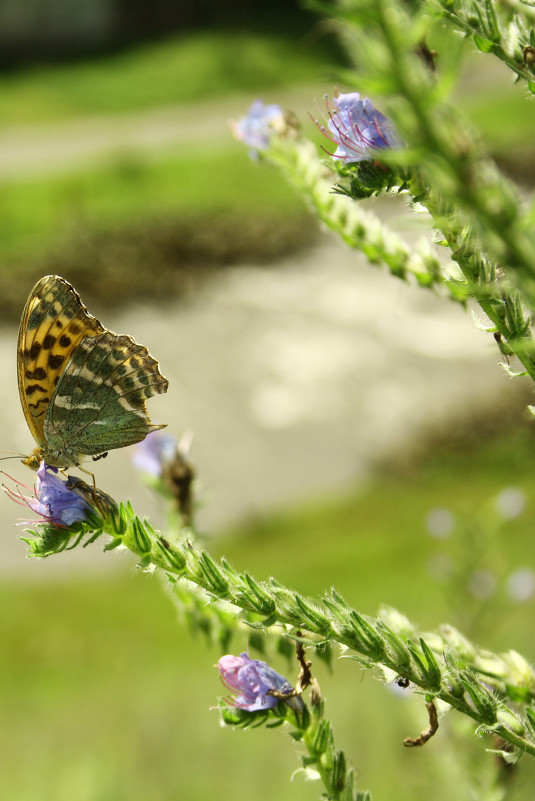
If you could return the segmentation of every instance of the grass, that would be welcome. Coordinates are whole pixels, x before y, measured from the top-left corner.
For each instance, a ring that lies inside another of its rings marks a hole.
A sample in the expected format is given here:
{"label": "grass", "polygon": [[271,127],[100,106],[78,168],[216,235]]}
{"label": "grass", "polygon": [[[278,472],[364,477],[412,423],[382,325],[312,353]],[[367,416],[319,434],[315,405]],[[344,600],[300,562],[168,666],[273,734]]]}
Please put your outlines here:
{"label": "grass", "polygon": [[[276,171],[251,162],[229,135],[227,145],[216,147],[178,146],[162,154],[116,153],[105,162],[66,175],[2,182],[0,196],[0,308],[4,316],[15,318],[29,285],[46,271],[57,271],[65,264],[74,283],[87,274],[88,263],[96,265],[93,286],[103,279],[118,284],[118,295],[127,300],[132,273],[150,275],[158,270],[170,288],[180,289],[184,268],[196,264],[223,264],[243,258],[258,260],[274,257],[313,240],[314,223],[307,218],[302,203]],[[495,141],[493,146],[514,173],[519,140],[526,125],[525,105],[518,93],[512,98],[501,94],[490,111],[488,104],[474,103],[473,117],[483,128],[490,127],[488,115],[509,117],[508,131],[514,132],[515,142]],[[129,257],[117,263],[116,253],[138,249],[140,253],[131,269]],[[210,249],[204,250],[198,232],[214,228]],[[524,178],[530,169],[524,159],[521,170]],[[224,213],[224,233],[216,219]],[[236,254],[235,243],[241,241],[241,256]],[[21,280],[12,282],[14,271]],[[178,236],[182,240],[176,255]]]}
{"label": "grass", "polygon": [[207,100],[235,93],[260,93],[324,79],[326,73],[333,71],[333,50],[325,39],[305,34],[294,36],[255,33],[251,31],[200,31],[192,35],[171,37],[167,40],[140,46],[124,52],[74,64],[36,66],[17,73],[0,76],[0,126],[28,125],[102,114],[118,114],[162,106]]}
{"label": "grass", "polygon": [[[191,143],[152,153],[114,152],[95,164],[83,164],[71,173],[2,182],[0,188],[0,310],[4,319],[15,318],[30,285],[45,271],[59,271],[65,263],[72,281],[94,272],[93,286],[103,279],[118,287],[117,296],[127,299],[141,268],[148,281],[156,272],[167,285],[167,294],[190,282],[183,272],[193,264],[213,267],[234,259],[266,260],[312,240],[313,226],[299,201],[274,171],[256,169],[228,132],[214,142],[192,147]],[[127,113],[221,98],[240,93],[250,96],[321,79],[338,59],[329,37],[305,30],[305,23],[288,20],[279,34],[244,31],[199,31],[74,64],[40,65],[0,76],[0,128],[32,126],[103,115],[118,116]],[[209,245],[198,231],[212,228]],[[127,254],[141,250],[133,266]],[[309,28],[316,23],[311,15]]]}
{"label": "grass", "polygon": [[[4,320],[16,318],[31,284],[45,272],[64,272],[86,294],[89,303],[98,286],[112,287],[104,296],[128,300],[141,275],[140,291],[156,296],[165,283],[167,294],[180,292],[207,269],[242,260],[267,260],[309,243],[314,237],[314,224],[306,216],[301,203],[276,172],[252,163],[228,134],[227,140],[195,146],[191,143],[151,152],[116,152],[70,173],[0,182],[0,311]],[[311,83],[334,71],[338,62],[327,42],[313,34],[279,35],[245,32],[203,31],[187,37],[177,37],[78,64],[39,67],[0,76],[0,126],[49,123],[95,115],[113,115],[228,96],[236,92],[256,95],[305,82]],[[530,173],[532,157],[521,144],[530,140],[533,123],[523,89],[499,86],[491,96],[477,89],[460,96],[460,105],[483,131],[495,153],[511,172],[524,178]],[[496,126],[495,119],[507,119],[508,125]],[[151,280],[154,274],[159,276],[158,286]]]}
{"label": "grass", "polygon": [[56,237],[77,226],[100,227],[113,223],[123,225],[159,215],[179,215],[205,213],[212,209],[241,212],[247,207],[253,215],[262,215],[278,204],[286,214],[301,208],[301,203],[293,193],[282,188],[280,177],[274,170],[260,169],[246,158],[241,147],[233,147],[229,136],[229,146],[221,152],[179,148],[172,156],[155,162],[142,156],[120,156],[94,169],[54,178],[5,183],[1,195],[0,218],[4,255],[11,256],[41,247],[49,247]]}
{"label": "grass", "polygon": [[229,138],[229,148],[209,152],[183,148],[159,161],[137,157],[120,157],[93,170],[48,180],[33,180],[4,184],[0,197],[0,310],[4,320],[17,318],[29,288],[44,272],[63,272],[90,298],[99,295],[98,287],[107,286],[99,299],[108,302],[120,296],[124,301],[141,292],[148,298],[181,292],[212,269],[223,264],[274,259],[313,242],[317,227],[294,192],[285,185],[276,171],[253,164]]}
{"label": "grass", "polygon": [[[225,543],[225,553],[237,568],[250,570],[256,575],[271,575],[303,592],[317,596],[329,588],[331,581],[326,575],[336,577],[332,581],[349,603],[367,614],[375,614],[381,603],[398,607],[425,629],[452,617],[451,598],[428,571],[429,560],[438,553],[454,553],[459,560],[463,545],[461,536],[440,543],[427,534],[425,521],[429,510],[446,506],[459,521],[466,520],[465,539],[481,526],[489,530],[489,541],[484,543],[482,559],[500,573],[522,566],[535,564],[535,544],[532,533],[535,522],[535,469],[532,464],[533,434],[528,423],[499,434],[491,434],[491,442],[480,441],[467,448],[451,449],[451,443],[443,443],[416,468],[402,467],[394,472],[388,471],[355,494],[344,499],[322,500],[318,503],[251,524]],[[473,619],[478,618],[480,634],[484,634],[489,647],[499,650],[514,647],[527,652],[530,659],[535,659],[535,646],[526,636],[525,619],[535,607],[534,600],[518,618],[511,613],[518,608],[507,598],[503,582],[494,601],[512,614],[505,629],[500,627],[496,608],[489,601],[465,600],[465,609],[455,609],[456,623],[469,635]],[[502,535],[507,540],[494,542],[490,535],[495,497],[511,483],[520,488],[529,500],[526,514],[509,523]],[[483,633],[479,617],[483,611],[492,617],[492,625]]]}
{"label": "grass", "polygon": [[[245,786],[261,800],[318,798],[318,786],[306,784],[300,776],[288,781],[300,761],[284,730],[240,732],[220,729],[212,707],[222,690],[212,666],[219,655],[176,623],[174,610],[154,577],[130,574],[128,559],[112,553],[118,572],[108,576],[30,585],[5,579],[0,588],[0,600],[6,612],[1,619],[0,690],[3,724],[0,734],[3,794],[12,801],[66,801],[74,796],[81,801],[121,801],[219,798],[224,801],[242,793]],[[534,564],[535,472],[532,458],[533,436],[527,428],[515,427],[465,449],[437,449],[410,470],[385,473],[366,488],[342,498],[320,501],[247,525],[212,548],[260,578],[271,575],[316,597],[333,583],[359,611],[374,614],[380,602],[394,604],[425,629],[455,617],[442,586],[432,580],[427,569],[429,557],[449,544],[432,540],[423,527],[430,506],[447,506],[460,516],[478,518],[510,476],[527,492],[527,511],[505,527],[501,567]],[[336,662],[332,676],[319,661],[315,665],[339,746],[345,748],[359,770],[358,787],[373,789],[374,796],[404,801],[431,796],[438,801],[461,797],[470,776],[494,769],[483,742],[472,740],[472,728],[453,714],[443,719],[437,737],[419,752],[408,751],[401,746],[402,737],[417,734],[426,723],[422,703],[414,694],[396,698],[351,661]],[[481,603],[469,598],[454,622],[467,624],[483,605],[492,611],[486,627],[479,627],[479,644],[494,648],[515,648],[533,660],[535,653],[531,632],[535,600],[515,606],[499,588],[496,598]],[[530,761],[523,761],[509,798],[518,800],[533,795],[535,773]],[[280,658],[273,660],[281,671],[292,674]],[[246,644],[242,634],[234,649],[242,650]]]}

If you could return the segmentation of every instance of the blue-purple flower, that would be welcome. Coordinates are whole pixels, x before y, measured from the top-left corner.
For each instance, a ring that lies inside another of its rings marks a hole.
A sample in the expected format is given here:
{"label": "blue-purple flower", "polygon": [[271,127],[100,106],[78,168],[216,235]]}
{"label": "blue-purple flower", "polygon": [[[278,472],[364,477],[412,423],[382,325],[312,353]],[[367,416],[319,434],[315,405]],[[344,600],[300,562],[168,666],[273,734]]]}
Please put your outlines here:
{"label": "blue-purple flower", "polygon": [[20,488],[21,486],[31,491],[31,488],[16,483],[17,491],[12,490],[4,485],[4,490],[15,502],[28,507],[40,517],[37,521],[22,521],[23,524],[34,523],[42,523],[51,525],[61,528],[69,528],[75,523],[87,520],[92,508],[85,499],[57,475],[58,469],[47,465],[42,461],[37,472],[37,478],[32,497],[23,495]]}
{"label": "blue-purple flower", "polygon": [[249,108],[246,116],[237,121],[232,120],[230,124],[235,137],[249,147],[251,156],[256,157],[261,152],[268,148],[273,135],[285,129],[286,125],[284,113],[281,107],[276,104],[264,104],[262,100],[256,99]]}
{"label": "blue-purple flower", "polygon": [[[149,433],[141,442],[136,445],[132,460],[135,467],[157,478],[161,477],[165,466],[170,464],[176,459],[178,444],[176,438],[168,434],[163,434],[160,430]],[[188,449],[184,447],[184,452]]]}
{"label": "blue-purple flower", "polygon": [[379,151],[401,145],[400,141],[390,120],[375,108],[371,100],[366,97],[362,99],[359,93],[346,93],[335,96],[333,100],[334,108],[330,106],[326,97],[326,103],[329,120],[327,128],[317,122],[318,126],[324,135],[337,145],[336,151],[332,155],[347,162],[376,161]]}
{"label": "blue-purple flower", "polygon": [[223,682],[236,696],[229,705],[244,709],[251,712],[270,709],[276,706],[279,699],[270,693],[270,691],[286,693],[291,693],[293,689],[288,680],[263,661],[250,658],[247,653],[243,653],[239,656],[225,655],[219,660],[218,667]]}
{"label": "blue-purple flower", "polygon": [[188,454],[192,439],[192,431],[186,431],[178,442],[173,436],[156,431],[150,433],[144,440],[136,445],[132,458],[134,465],[145,473],[145,478],[154,489],[174,499],[184,525],[191,525],[193,504],[192,492],[195,475],[195,469],[188,459]]}

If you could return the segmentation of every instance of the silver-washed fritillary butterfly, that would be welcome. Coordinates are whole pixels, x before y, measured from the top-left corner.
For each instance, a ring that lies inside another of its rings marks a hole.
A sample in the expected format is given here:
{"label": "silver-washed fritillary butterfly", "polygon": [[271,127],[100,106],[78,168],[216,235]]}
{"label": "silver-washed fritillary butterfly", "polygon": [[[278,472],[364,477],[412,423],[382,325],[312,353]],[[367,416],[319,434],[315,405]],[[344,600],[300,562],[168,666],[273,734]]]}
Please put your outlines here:
{"label": "silver-washed fritillary butterfly", "polygon": [[146,398],[167,391],[168,381],[160,374],[158,362],[128,335],[118,335],[104,328],[98,320],[88,312],[74,288],[63,278],[52,275],[41,278],[31,291],[22,315],[18,337],[17,370],[20,397],[25,417],[38,447],[22,462],[35,469],[43,459],[48,465],[65,468],[79,465],[85,456],[97,457],[109,450],[137,443],[149,433],[165,426],[152,424],[146,408]]}

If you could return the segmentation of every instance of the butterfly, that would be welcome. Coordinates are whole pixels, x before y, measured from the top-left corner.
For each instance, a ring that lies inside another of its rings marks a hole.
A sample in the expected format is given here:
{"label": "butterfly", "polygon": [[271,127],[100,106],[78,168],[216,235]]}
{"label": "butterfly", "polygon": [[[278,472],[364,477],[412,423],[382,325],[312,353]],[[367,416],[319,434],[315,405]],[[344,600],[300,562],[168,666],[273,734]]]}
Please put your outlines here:
{"label": "butterfly", "polygon": [[23,312],[18,335],[17,370],[20,398],[26,421],[38,447],[22,462],[35,470],[43,459],[49,465],[65,469],[79,465],[86,455],[97,459],[109,450],[141,442],[150,432],[165,427],[152,424],[146,408],[146,398],[168,391],[168,381],[161,375],[158,364],[145,347],[136,343],[131,336],[117,334],[104,328],[98,319],[89,313],[72,285],[60,276],[50,275],[40,279],[30,293]]}

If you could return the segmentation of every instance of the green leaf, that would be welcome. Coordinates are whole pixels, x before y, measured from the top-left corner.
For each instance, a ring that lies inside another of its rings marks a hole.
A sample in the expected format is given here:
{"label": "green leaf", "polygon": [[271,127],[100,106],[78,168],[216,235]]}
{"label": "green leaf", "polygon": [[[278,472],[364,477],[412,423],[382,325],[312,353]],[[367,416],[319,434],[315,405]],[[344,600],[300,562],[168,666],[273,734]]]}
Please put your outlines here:
{"label": "green leaf", "polygon": [[220,599],[226,597],[228,590],[228,582],[215,562],[209,554],[205,550],[201,554],[199,562],[205,576],[210,585],[210,589],[217,594]]}
{"label": "green leaf", "polygon": [[242,578],[247,584],[252,594],[248,594],[249,601],[259,613],[267,615],[273,614],[275,605],[273,598],[261,587],[259,583],[254,580],[249,574],[245,573]]}
{"label": "green leaf", "polygon": [[469,695],[477,711],[487,726],[494,726],[497,721],[497,705],[496,700],[490,691],[482,684],[478,680],[468,669],[461,674],[461,680],[466,691]]}
{"label": "green leaf", "polygon": [[529,702],[532,696],[532,692],[529,688],[523,687],[505,682],[505,686],[506,692],[509,698],[513,701],[519,703],[524,703]]}
{"label": "green leaf", "polygon": [[512,752],[507,751],[498,749],[488,749],[486,753],[490,753],[498,755],[507,765],[516,765],[522,755],[522,750],[516,750]]}
{"label": "green leaf", "polygon": [[527,706],[525,710],[526,719],[532,733],[535,733],[535,711],[532,706]]}
{"label": "green leaf", "polygon": [[429,680],[431,688],[438,690],[441,685],[441,671],[434,654],[433,653],[423,638],[420,638],[420,646],[427,662],[427,667],[426,674]]}
{"label": "green leaf", "polygon": [[331,625],[328,619],[319,609],[315,608],[303,598],[296,593],[295,600],[300,612],[305,619],[305,627],[307,622],[311,623],[315,631],[321,631],[322,634],[326,636],[331,633],[332,629]]}
{"label": "green leaf", "polygon": [[495,41],[499,41],[500,37],[500,32],[497,18],[494,6],[494,3],[490,0],[486,0],[485,7],[487,19],[489,33],[494,37]]}
{"label": "green leaf", "polygon": [[477,34],[473,34],[474,43],[478,49],[482,52],[487,53],[492,52],[494,46],[493,42]]}

